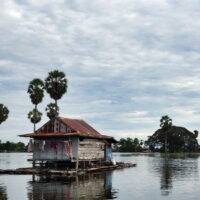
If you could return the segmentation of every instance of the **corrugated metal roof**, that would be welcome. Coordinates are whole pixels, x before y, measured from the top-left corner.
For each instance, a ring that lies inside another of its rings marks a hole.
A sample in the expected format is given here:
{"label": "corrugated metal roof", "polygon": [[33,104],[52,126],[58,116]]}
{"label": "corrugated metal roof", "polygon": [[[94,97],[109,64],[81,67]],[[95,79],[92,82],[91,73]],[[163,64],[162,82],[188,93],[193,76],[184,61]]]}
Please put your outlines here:
{"label": "corrugated metal roof", "polygon": [[77,119],[72,119],[59,117],[63,123],[64,123],[70,127],[76,132],[80,134],[82,134],[90,136],[100,136],[101,134],[88,124],[83,120]]}
{"label": "corrugated metal roof", "polygon": [[80,133],[75,133],[77,132],[71,133],[62,133],[58,132],[60,133],[30,133],[21,135],[19,136],[26,137],[60,137],[73,136],[77,136],[82,137],[80,136],[91,138],[107,139],[112,138],[112,137],[104,135],[95,136],[87,135]]}
{"label": "corrugated metal roof", "polygon": [[[71,136],[86,137],[91,138],[106,139],[113,140],[114,142],[114,138],[109,136],[103,135],[101,134],[92,127],[87,123],[83,120],[79,119],[72,119],[68,118],[58,117],[57,119],[71,128],[74,132],[70,133],[56,132],[47,132],[37,131],[36,133],[32,133],[20,135],[22,137],[30,137],[34,138],[43,137],[64,137]],[[41,130],[40,128],[39,130]]]}

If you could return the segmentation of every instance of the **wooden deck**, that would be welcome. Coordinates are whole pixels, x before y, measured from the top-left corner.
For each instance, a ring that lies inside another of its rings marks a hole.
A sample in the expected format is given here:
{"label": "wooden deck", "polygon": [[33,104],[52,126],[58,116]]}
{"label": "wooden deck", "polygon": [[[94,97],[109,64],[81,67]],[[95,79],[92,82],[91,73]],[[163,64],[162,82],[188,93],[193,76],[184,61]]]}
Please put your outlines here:
{"label": "wooden deck", "polygon": [[115,165],[103,166],[96,167],[84,169],[80,169],[77,171],[74,169],[65,170],[61,169],[62,170],[56,169],[47,169],[38,167],[36,168],[22,168],[11,170],[4,170],[0,169],[0,174],[4,174],[27,175],[27,174],[34,175],[51,175],[68,176],[72,176],[81,175],[87,173],[99,171],[105,171],[119,169],[134,167],[136,167],[136,164],[130,163],[122,163],[120,162]]}

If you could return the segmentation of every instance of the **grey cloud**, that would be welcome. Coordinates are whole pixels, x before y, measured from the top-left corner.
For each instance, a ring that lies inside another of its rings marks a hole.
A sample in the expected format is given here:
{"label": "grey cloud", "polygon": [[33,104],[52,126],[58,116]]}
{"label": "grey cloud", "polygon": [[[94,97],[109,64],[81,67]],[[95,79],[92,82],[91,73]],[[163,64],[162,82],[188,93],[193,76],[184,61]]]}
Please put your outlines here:
{"label": "grey cloud", "polygon": [[[190,128],[198,128],[198,121],[200,117],[198,109],[200,70],[199,66],[200,54],[198,46],[200,31],[199,16],[199,1],[195,0],[174,1],[170,0],[161,1],[157,0],[150,1],[146,0],[136,1],[128,0],[124,1],[118,0],[109,1],[104,0],[90,1],[83,0],[65,1],[61,0],[55,1],[43,0],[39,1],[7,0],[0,2],[1,10],[0,19],[0,101],[8,105],[11,110],[10,119],[1,127],[0,134],[4,140],[8,139],[19,140],[16,136],[19,132],[26,132],[32,130],[32,126],[26,118],[26,114],[32,107],[26,92],[28,82],[33,78],[38,77],[44,79],[48,71],[57,68],[65,72],[69,80],[69,87],[68,94],[59,102],[62,115],[80,117],[85,118],[100,130],[114,136],[130,136],[136,133],[144,137],[150,134],[158,127],[160,116],[165,113],[171,115],[177,123],[186,125]],[[44,112],[44,106],[50,101],[47,96],[40,107]],[[138,117],[132,113],[142,112],[149,113],[144,116]],[[44,117],[43,122],[48,119]]]}

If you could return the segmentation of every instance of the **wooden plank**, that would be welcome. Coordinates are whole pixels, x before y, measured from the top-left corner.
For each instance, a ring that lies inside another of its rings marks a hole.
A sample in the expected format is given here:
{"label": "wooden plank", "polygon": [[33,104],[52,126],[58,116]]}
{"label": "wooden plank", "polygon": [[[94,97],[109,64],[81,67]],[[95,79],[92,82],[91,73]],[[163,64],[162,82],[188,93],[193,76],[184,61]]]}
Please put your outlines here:
{"label": "wooden plank", "polygon": [[[78,171],[79,160],[79,156],[77,156],[76,161],[76,171]],[[77,152],[79,148],[79,138],[78,140],[77,147]]]}

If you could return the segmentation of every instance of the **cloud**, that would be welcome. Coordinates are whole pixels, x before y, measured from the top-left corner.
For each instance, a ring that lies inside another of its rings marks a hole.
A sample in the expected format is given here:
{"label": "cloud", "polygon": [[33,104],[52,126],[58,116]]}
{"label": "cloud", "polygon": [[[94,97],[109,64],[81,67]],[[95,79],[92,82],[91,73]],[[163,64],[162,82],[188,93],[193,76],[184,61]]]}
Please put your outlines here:
{"label": "cloud", "polygon": [[[150,1],[146,0],[137,1],[133,0],[113,0],[109,1],[101,0],[88,2],[84,0],[52,1],[43,0],[39,1],[5,0],[0,2],[1,9],[0,21],[0,101],[8,106],[11,112],[8,121],[1,125],[0,138],[4,140],[19,140],[18,134],[32,131],[32,126],[27,118],[27,112],[33,108],[26,92],[29,81],[36,77],[44,79],[50,70],[57,68],[65,72],[69,80],[69,86],[68,93],[59,103],[62,115],[74,117],[83,118],[99,130],[108,134],[119,137],[135,135],[145,138],[153,133],[159,126],[159,118],[164,114],[168,114],[172,117],[175,124],[187,126],[191,130],[199,128],[200,115],[198,109],[200,71],[199,65],[200,55],[199,45],[200,40],[199,36],[200,32],[199,13],[200,3],[196,0],[189,1],[155,0]],[[46,104],[51,100],[46,96],[44,101],[39,107],[44,112]],[[47,118],[43,117],[42,124]]]}

